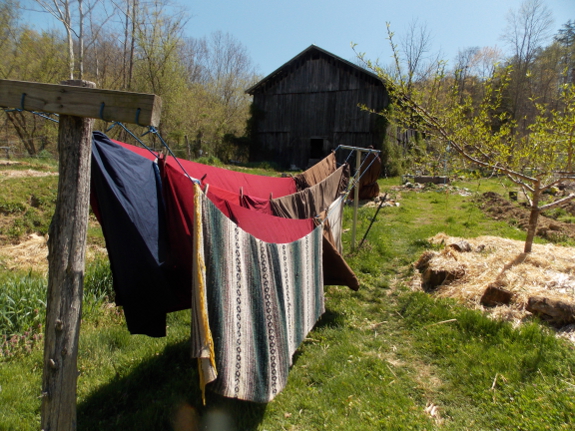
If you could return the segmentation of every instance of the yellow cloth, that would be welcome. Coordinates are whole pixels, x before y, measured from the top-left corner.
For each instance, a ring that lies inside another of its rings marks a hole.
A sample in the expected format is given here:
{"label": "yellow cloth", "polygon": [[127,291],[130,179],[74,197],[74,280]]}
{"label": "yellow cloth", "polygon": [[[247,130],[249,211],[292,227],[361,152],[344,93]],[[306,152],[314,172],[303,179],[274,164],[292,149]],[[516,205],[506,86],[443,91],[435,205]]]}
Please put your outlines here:
{"label": "yellow cloth", "polygon": [[211,331],[209,325],[209,321],[206,297],[206,283],[205,276],[206,272],[203,245],[203,236],[200,193],[203,193],[198,185],[194,183],[194,206],[195,214],[193,235],[195,252],[193,265],[192,284],[192,356],[198,358],[199,377],[203,403],[205,404],[205,386],[216,379],[218,375],[215,360],[214,345]]}

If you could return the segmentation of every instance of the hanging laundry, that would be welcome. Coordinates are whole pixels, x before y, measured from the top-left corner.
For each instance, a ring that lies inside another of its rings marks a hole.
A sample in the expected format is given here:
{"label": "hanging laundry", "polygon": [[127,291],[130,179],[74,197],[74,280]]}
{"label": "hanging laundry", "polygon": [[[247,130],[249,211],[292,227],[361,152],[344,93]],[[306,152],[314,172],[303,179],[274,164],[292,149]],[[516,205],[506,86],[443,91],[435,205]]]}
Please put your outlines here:
{"label": "hanging laundry", "polygon": [[[178,160],[189,176],[202,180],[203,183],[207,183],[228,191],[239,194],[239,188],[242,187],[245,194],[256,198],[269,199],[271,193],[274,197],[279,197],[294,193],[297,191],[294,179],[290,177],[271,177],[238,172],[212,166],[204,165],[196,162],[179,159]],[[120,145],[147,158],[154,158],[148,151],[134,146],[117,141],[114,141]],[[167,164],[181,171],[180,167],[173,157],[167,157]]]}
{"label": "hanging laundry", "polygon": [[265,213],[273,216],[273,210],[270,203],[270,200],[268,199],[257,198],[243,194],[243,190],[242,188],[240,198],[240,205],[246,208],[255,210],[256,211]]}
{"label": "hanging laundry", "polygon": [[172,309],[176,299],[169,285],[164,269],[164,262],[167,251],[165,211],[161,195],[161,185],[158,168],[155,163],[113,143],[102,132],[94,132],[92,148],[91,197],[92,207],[102,227],[109,256],[117,305],[123,306],[128,328],[132,334],[144,334],[156,337],[165,336],[166,313]]}
{"label": "hanging laundry", "polygon": [[[285,218],[275,217],[269,218],[267,214],[241,207],[232,203],[238,200],[236,196],[213,186],[209,186],[208,197],[225,215],[258,238],[271,242],[288,242],[305,234],[312,229],[311,224],[300,232],[292,226],[285,232]],[[359,290],[359,281],[351,268],[338,250],[338,243],[341,248],[341,227],[343,211],[343,196],[340,196],[329,208],[331,209],[320,214],[314,219],[319,225],[327,218],[324,224],[324,236],[322,260],[323,264],[324,284],[331,285],[344,285],[354,290]],[[299,219],[299,221],[310,220],[312,219]]]}
{"label": "hanging laundry", "polygon": [[[149,151],[110,140],[103,133],[95,132],[92,171],[92,206],[103,229],[112,269],[117,303],[123,305],[129,332],[154,336],[165,336],[166,313],[190,308],[192,304],[191,287],[195,252],[193,231],[195,206],[192,182],[172,158],[161,159],[154,163],[156,155]],[[243,191],[241,184],[236,184],[231,192],[212,185],[213,193],[208,193],[224,213],[257,238],[269,242],[288,243],[309,234],[315,228],[312,220],[293,220],[289,222],[275,217],[262,221],[260,213],[237,205],[245,201],[238,192]],[[324,283],[346,285],[356,290],[359,286],[356,276],[332,244],[323,242]],[[244,195],[260,205],[270,200]],[[331,222],[336,232],[340,220]],[[272,189],[277,193],[277,188],[268,187],[265,193]],[[330,220],[336,212],[330,210]],[[225,202],[215,199],[223,196]]]}
{"label": "hanging laundry", "polygon": [[323,254],[322,259],[324,271],[324,285],[344,285],[356,291],[359,289],[359,281],[351,268],[347,263],[340,251],[338,251],[337,244],[341,242],[341,225],[337,213],[339,208],[343,209],[343,195],[331,205],[331,215],[327,210],[314,219],[318,225],[323,223]]}
{"label": "hanging laundry", "polygon": [[275,215],[287,218],[311,218],[316,216],[322,212],[327,210],[334,201],[347,187],[349,179],[349,165],[343,165],[330,175],[318,183],[299,192],[287,196],[271,199],[270,204]]}
{"label": "hanging laundry", "polygon": [[[359,186],[359,199],[370,199],[379,195],[379,186],[377,182],[381,174],[382,164],[380,157],[377,153],[369,153],[365,158],[361,164]],[[352,189],[349,196],[354,196],[354,190]]]}
{"label": "hanging laundry", "polygon": [[[270,243],[257,238],[241,228],[243,211],[250,210],[220,202],[240,223],[235,223],[229,218],[196,187],[201,203],[205,278],[210,329],[213,339],[217,369],[217,379],[208,386],[214,391],[224,396],[257,402],[269,402],[285,387],[293,354],[325,310],[323,293],[322,254],[322,226],[313,229],[306,235],[290,243]],[[310,220],[282,220],[296,226],[303,222],[314,223]],[[273,225],[275,217],[260,213],[262,218],[270,218],[269,225]],[[264,234],[274,236],[271,231]]]}
{"label": "hanging laundry", "polygon": [[335,200],[330,206],[327,211],[327,218],[329,222],[330,227],[333,238],[333,243],[336,249],[339,253],[343,253],[342,235],[343,233],[343,218],[344,196],[342,195]]}
{"label": "hanging laundry", "polygon": [[264,241],[276,243],[287,243],[292,242],[310,233],[316,226],[312,218],[304,219],[287,219],[267,214],[254,211],[237,205],[214,194],[211,185],[206,194],[210,200],[222,213],[241,228],[257,238]]}
{"label": "hanging laundry", "polygon": [[331,152],[330,154],[308,169],[300,174],[294,175],[294,178],[298,191],[308,188],[317,184],[333,173],[337,168],[335,152]]}

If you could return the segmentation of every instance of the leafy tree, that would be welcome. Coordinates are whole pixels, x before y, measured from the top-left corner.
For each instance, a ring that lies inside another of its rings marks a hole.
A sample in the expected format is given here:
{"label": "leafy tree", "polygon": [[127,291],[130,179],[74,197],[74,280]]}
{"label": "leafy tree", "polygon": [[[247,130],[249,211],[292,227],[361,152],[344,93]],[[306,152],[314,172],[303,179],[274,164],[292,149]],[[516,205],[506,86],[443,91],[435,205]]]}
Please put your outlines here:
{"label": "leafy tree", "polygon": [[[62,23],[59,30],[40,34],[18,23],[16,0],[0,0],[0,42],[7,53],[0,64],[0,76],[4,78],[46,82],[57,82],[75,75],[95,82],[98,88],[154,93],[162,97],[163,103],[161,133],[176,150],[188,149],[186,142],[193,142],[194,146],[227,159],[235,153],[237,140],[230,137],[243,135],[249,112],[250,98],[243,91],[256,80],[255,70],[246,48],[230,34],[220,32],[198,39],[184,38],[184,28],[188,21],[188,16],[184,9],[169,0],[155,0],[144,2],[137,0],[21,0],[25,5],[32,5],[38,11],[51,14]],[[22,114],[14,114],[9,122],[14,133],[19,134],[31,154],[37,150],[29,143],[38,141],[38,136],[27,136],[34,130],[42,135],[43,123],[21,118]],[[127,136],[115,136],[123,140]]]}
{"label": "leafy tree", "polygon": [[513,70],[509,67],[496,69],[494,75],[484,83],[483,97],[475,104],[470,96],[461,97],[461,91],[456,80],[443,73],[444,68],[440,67],[431,79],[408,88],[408,80],[402,72],[398,50],[388,24],[388,36],[393,49],[397,72],[392,77],[382,68],[359,55],[370,69],[377,73],[386,84],[395,107],[388,112],[393,122],[405,129],[419,130],[429,142],[436,145],[435,159],[452,154],[457,154],[463,164],[470,164],[505,175],[522,189],[530,205],[530,217],[524,251],[530,253],[536,230],[538,218],[541,212],[574,198],[575,194],[545,202],[542,193],[571,179],[575,173],[575,89],[573,84],[564,84],[561,88],[560,109],[550,108],[548,104],[532,102],[537,113],[533,121],[526,126],[527,133],[522,133],[518,130],[516,121],[503,108],[505,90],[509,86]]}
{"label": "leafy tree", "polygon": [[[8,0],[0,3],[0,21],[3,25],[0,31],[4,32],[0,44],[4,53],[3,60],[0,64],[0,77],[4,79],[14,79],[45,82],[51,82],[56,78],[60,78],[65,71],[62,65],[62,58],[61,53],[63,46],[61,38],[57,34],[50,32],[40,33],[19,25],[16,3]],[[54,143],[56,138],[56,129],[51,122],[39,117],[12,110],[3,111],[6,120],[6,124],[12,126],[6,129],[19,137],[25,152],[32,155]]]}
{"label": "leafy tree", "polygon": [[569,19],[562,27],[555,36],[554,39],[560,46],[562,51],[562,56],[560,65],[565,72],[564,75],[565,82],[575,83],[575,21]]}

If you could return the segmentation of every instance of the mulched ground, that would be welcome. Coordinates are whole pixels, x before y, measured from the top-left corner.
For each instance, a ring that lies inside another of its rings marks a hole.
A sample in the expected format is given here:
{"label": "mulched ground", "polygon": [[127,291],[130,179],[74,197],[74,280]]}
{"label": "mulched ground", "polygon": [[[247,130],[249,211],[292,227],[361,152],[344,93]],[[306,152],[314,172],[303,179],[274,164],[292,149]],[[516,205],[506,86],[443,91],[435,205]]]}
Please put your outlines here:
{"label": "mulched ground", "polygon": [[[481,195],[479,203],[481,209],[489,216],[496,220],[503,220],[513,224],[524,230],[527,230],[530,212],[529,208],[524,204],[511,201],[496,193],[492,192],[488,192]],[[560,240],[565,237],[575,238],[575,224],[561,222],[540,214],[536,235],[545,239],[552,241]],[[568,205],[568,209],[572,208],[572,205]]]}

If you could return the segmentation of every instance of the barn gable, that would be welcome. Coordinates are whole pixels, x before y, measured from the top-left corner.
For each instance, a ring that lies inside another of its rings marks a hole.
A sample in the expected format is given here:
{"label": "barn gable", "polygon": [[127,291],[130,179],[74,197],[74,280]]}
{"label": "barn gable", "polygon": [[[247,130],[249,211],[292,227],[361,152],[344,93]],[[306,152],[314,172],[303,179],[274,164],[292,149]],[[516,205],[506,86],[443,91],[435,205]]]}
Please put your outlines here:
{"label": "barn gable", "polygon": [[313,45],[301,53],[246,91],[254,96],[252,136],[258,143],[258,151],[251,154],[253,160],[273,160],[284,165],[295,165],[303,168],[324,156],[341,144],[365,147],[371,145],[380,148],[384,131],[378,129],[378,116],[361,110],[357,104],[364,104],[379,111],[388,104],[388,97],[382,82],[376,75]]}

